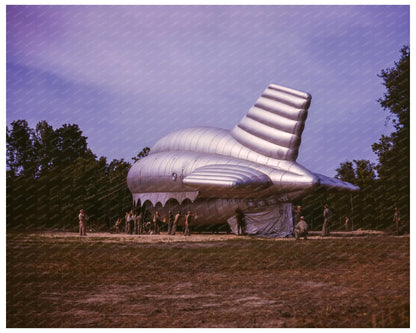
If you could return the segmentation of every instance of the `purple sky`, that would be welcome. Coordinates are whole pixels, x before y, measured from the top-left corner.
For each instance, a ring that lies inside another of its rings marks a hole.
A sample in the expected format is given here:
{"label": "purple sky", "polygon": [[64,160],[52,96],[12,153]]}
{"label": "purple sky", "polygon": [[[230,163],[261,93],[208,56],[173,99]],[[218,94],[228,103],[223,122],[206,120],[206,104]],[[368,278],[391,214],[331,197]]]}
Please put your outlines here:
{"label": "purple sky", "polygon": [[312,171],[332,176],[342,161],[357,159],[377,160],[370,147],[383,134],[391,133],[391,125],[385,126],[386,113],[376,101],[386,91],[378,74],[399,60],[401,47],[410,43],[409,6],[54,6],[7,6],[7,125],[18,119],[26,119],[33,129],[39,120],[45,120],[56,129],[65,123],[77,123],[87,138],[89,146],[96,155],[130,161],[145,146],[152,147],[159,138],[176,129],[197,126],[210,126],[232,129],[247,112],[269,83],[280,84],[312,94],[312,102],[302,139],[298,162]]}

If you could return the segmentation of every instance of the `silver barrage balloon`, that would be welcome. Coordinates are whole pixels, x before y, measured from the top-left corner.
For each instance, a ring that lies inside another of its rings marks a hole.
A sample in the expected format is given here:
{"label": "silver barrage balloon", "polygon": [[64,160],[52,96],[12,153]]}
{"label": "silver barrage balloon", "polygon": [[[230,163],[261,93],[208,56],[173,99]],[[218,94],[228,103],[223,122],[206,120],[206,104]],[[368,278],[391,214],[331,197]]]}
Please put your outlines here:
{"label": "silver barrage balloon", "polygon": [[143,206],[153,213],[157,210],[164,217],[171,209],[175,214],[180,209],[184,215],[189,209],[197,215],[194,223],[199,225],[218,224],[228,222],[233,232],[237,232],[236,219],[236,208],[244,211],[247,234],[276,237],[285,237],[292,234],[292,223],[291,202],[300,199],[319,187],[342,191],[355,191],[359,188],[349,183],[311,172],[296,162],[307,115],[311,100],[310,94],[271,83],[251,109],[232,130],[207,127],[198,127],[179,130],[171,133],[162,138],[152,147],[149,155],[135,163],[129,171],[127,178],[127,184],[132,194],[134,203]]}

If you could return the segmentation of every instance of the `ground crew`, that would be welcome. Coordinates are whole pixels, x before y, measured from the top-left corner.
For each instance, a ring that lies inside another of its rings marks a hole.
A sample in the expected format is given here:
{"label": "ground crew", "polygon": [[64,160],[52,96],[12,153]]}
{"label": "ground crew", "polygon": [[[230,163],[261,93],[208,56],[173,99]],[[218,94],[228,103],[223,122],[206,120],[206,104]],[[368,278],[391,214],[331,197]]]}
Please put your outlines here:
{"label": "ground crew", "polygon": [[400,213],[397,207],[394,208],[393,222],[395,223],[396,227],[396,232],[398,236],[400,233]]}
{"label": "ground crew", "polygon": [[190,236],[190,227],[192,223],[193,219],[193,215],[191,211],[188,211],[188,212],[185,217],[185,226],[184,235],[186,236]]}
{"label": "ground crew", "polygon": [[132,211],[126,213],[126,233],[131,234],[133,233],[133,229],[134,223],[132,215]]}
{"label": "ground crew", "polygon": [[116,221],[115,226],[114,225],[116,233],[120,233],[120,228],[121,220],[119,217]]}
{"label": "ground crew", "polygon": [[349,217],[347,216],[345,216],[345,224],[344,222],[345,231],[349,231]]}
{"label": "ground crew", "polygon": [[301,206],[297,206],[295,210],[293,212],[293,229],[295,229],[295,227],[300,220],[301,214]]}
{"label": "ground crew", "polygon": [[137,234],[143,234],[143,215],[141,211],[137,217]]}
{"label": "ground crew", "polygon": [[244,235],[245,233],[245,217],[243,212],[241,209],[237,208],[235,211],[236,215],[237,225],[237,235]]}
{"label": "ground crew", "polygon": [[296,224],[294,232],[295,232],[296,241],[297,239],[298,241],[300,237],[304,237],[305,240],[307,240],[308,232],[308,226],[306,222],[305,223],[304,218],[302,215],[300,218],[300,221]]}
{"label": "ground crew", "polygon": [[171,235],[172,233],[172,228],[174,220],[174,217],[172,211],[169,210],[168,215],[168,235]]}
{"label": "ground crew", "polygon": [[154,234],[160,234],[160,227],[161,219],[158,211],[157,210],[153,219],[153,222]]}
{"label": "ground crew", "polygon": [[137,234],[137,215],[135,211],[131,211],[133,212],[131,216],[132,218],[132,232],[133,234]]}
{"label": "ground crew", "polygon": [[80,236],[86,236],[86,224],[89,218],[86,214],[84,210],[82,209],[81,209],[78,218],[79,216],[79,230]]}
{"label": "ground crew", "polygon": [[171,234],[171,235],[175,235],[177,226],[178,225],[181,214],[181,210],[180,212],[179,210],[175,216],[172,227]]}
{"label": "ground crew", "polygon": [[330,229],[331,215],[332,215],[330,210],[329,209],[327,204],[325,204],[323,213],[324,221],[322,231],[322,235],[323,237],[331,235],[330,234]]}

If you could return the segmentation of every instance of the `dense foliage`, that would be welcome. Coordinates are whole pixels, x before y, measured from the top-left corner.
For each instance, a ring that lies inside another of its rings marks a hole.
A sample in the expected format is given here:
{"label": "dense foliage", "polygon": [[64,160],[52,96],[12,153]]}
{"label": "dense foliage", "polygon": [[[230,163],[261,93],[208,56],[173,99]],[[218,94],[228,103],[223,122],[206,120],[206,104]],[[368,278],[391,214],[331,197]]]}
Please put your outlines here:
{"label": "dense foliage", "polygon": [[305,198],[302,203],[305,215],[319,228],[322,223],[322,207],[325,202],[329,203],[334,213],[334,225],[336,229],[343,226],[345,216],[349,216],[355,229],[360,228],[393,228],[392,218],[395,206],[399,209],[402,221],[406,224],[404,228],[409,228],[410,179],[410,49],[406,46],[401,49],[401,58],[393,67],[382,71],[379,77],[383,79],[386,92],[383,97],[378,100],[383,109],[389,112],[387,120],[393,122],[395,131],[388,136],[383,135],[378,142],[373,144],[372,148],[378,159],[378,164],[373,164],[366,160],[355,160],[342,163],[338,169],[336,177],[342,180],[347,181],[362,188],[359,192],[352,195],[346,194],[328,193],[321,190]]}
{"label": "dense foliage", "polygon": [[[11,123],[11,129],[7,128],[6,142],[7,146],[7,227],[58,227],[77,228],[77,216],[81,208],[85,209],[90,217],[93,225],[103,228],[112,225],[115,219],[131,208],[132,204],[131,195],[126,184],[126,177],[131,164],[123,160],[114,160],[108,163],[105,157],[97,158],[87,146],[87,139],[77,125],[66,124],[56,130],[45,121],[38,122],[35,129],[30,128],[25,120],[18,120]],[[137,160],[147,155],[150,149],[146,147],[133,159]]]}

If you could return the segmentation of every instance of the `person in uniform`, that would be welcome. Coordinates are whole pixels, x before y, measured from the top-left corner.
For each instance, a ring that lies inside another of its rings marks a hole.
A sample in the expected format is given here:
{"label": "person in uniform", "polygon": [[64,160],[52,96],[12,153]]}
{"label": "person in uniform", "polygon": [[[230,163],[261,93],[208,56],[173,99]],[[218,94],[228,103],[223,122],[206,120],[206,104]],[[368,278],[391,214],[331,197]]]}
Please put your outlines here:
{"label": "person in uniform", "polygon": [[175,216],[172,227],[171,234],[171,235],[175,235],[177,226],[178,225],[181,214],[181,210],[180,212],[179,210]]}
{"label": "person in uniform", "polygon": [[192,223],[193,217],[193,215],[191,211],[187,211],[189,212],[185,215],[185,225],[184,236],[190,236],[190,227]]}
{"label": "person in uniform", "polygon": [[347,216],[345,216],[345,224],[344,222],[345,231],[349,231],[349,217]]}
{"label": "person in uniform", "polygon": [[132,232],[133,234],[137,234],[137,229],[138,231],[137,224],[137,215],[136,211],[132,210],[132,216],[131,214],[132,220]]}
{"label": "person in uniform", "polygon": [[148,234],[153,234],[152,226],[152,222],[148,221],[146,222],[144,222],[144,232]]}
{"label": "person in uniform", "polygon": [[126,214],[126,222],[127,232],[128,234],[132,234],[133,232],[134,224],[132,211],[131,211]]}
{"label": "person in uniform", "polygon": [[245,217],[243,212],[241,209],[237,208],[235,211],[236,215],[237,225],[237,234],[238,236],[246,234],[245,233]]}
{"label": "person in uniform", "polygon": [[137,234],[143,234],[143,215],[141,211],[137,217]]}
{"label": "person in uniform", "polygon": [[172,212],[172,211],[169,210],[168,215],[168,235],[171,235],[172,233],[172,228],[174,220],[174,216]]}
{"label": "person in uniform", "polygon": [[304,217],[302,216],[301,215],[299,222],[296,224],[295,229],[295,234],[296,240],[299,240],[300,237],[304,237],[305,240],[307,240],[308,232],[308,224],[304,221]]}
{"label": "person in uniform", "polygon": [[156,211],[153,220],[153,226],[154,234],[160,234],[160,227],[161,219],[158,211]]}
{"label": "person in uniform", "polygon": [[396,232],[398,236],[400,233],[400,213],[397,207],[394,208],[393,223],[395,223],[396,228]]}
{"label": "person in uniform", "polygon": [[121,218],[117,218],[116,222],[114,228],[115,226],[115,229],[116,233],[120,233],[120,230]]}
{"label": "person in uniform", "polygon": [[296,208],[293,212],[293,229],[295,229],[295,227],[300,220],[301,214],[301,206],[296,206]]}
{"label": "person in uniform", "polygon": [[323,213],[324,221],[322,231],[322,235],[323,237],[331,235],[330,234],[330,227],[331,213],[328,207],[328,204],[325,204]]}
{"label": "person in uniform", "polygon": [[84,210],[82,209],[81,209],[78,218],[79,216],[79,230],[80,236],[86,236],[86,224],[89,218],[86,214]]}
{"label": "person in uniform", "polygon": [[124,232],[128,233],[129,229],[128,231],[129,225],[129,213],[127,212],[126,211],[125,218]]}

